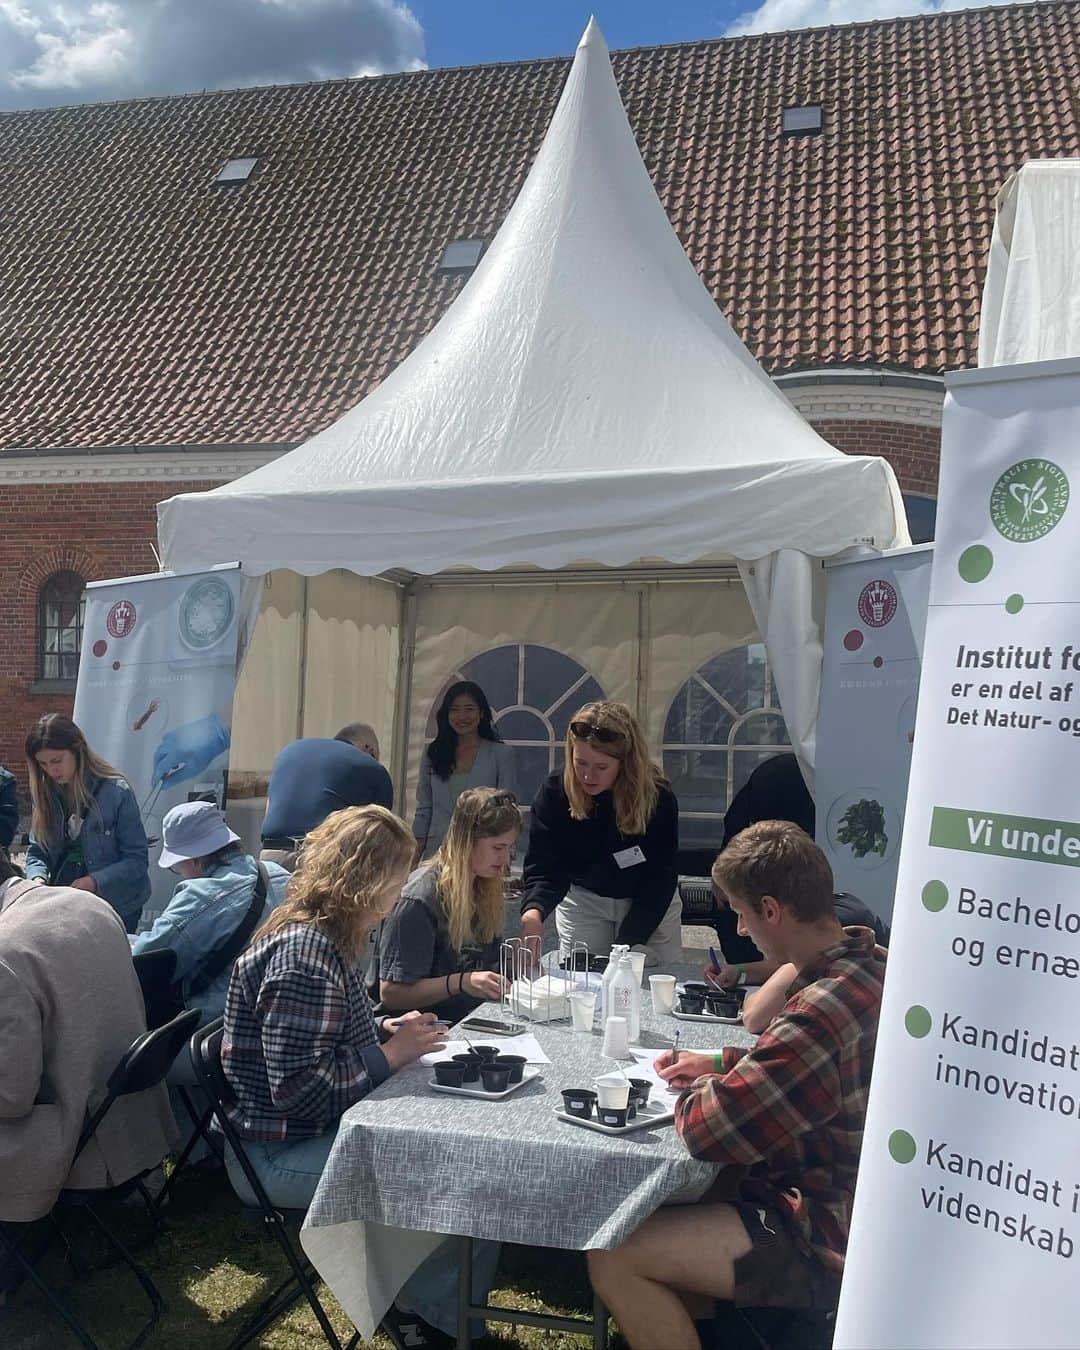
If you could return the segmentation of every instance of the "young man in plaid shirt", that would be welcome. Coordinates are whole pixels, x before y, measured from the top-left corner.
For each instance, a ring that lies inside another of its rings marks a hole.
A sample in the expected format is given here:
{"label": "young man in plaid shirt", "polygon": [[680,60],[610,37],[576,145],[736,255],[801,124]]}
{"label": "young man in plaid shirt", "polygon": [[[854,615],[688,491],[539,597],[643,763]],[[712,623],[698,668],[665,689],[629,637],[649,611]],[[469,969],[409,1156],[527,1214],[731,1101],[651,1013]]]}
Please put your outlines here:
{"label": "young man in plaid shirt", "polygon": [[819,1309],[834,1307],[843,1265],[875,1043],[886,956],[868,928],[841,928],[833,913],[833,877],[825,855],[796,824],[769,820],[741,832],[715,862],[712,881],[738,915],[739,927],[771,961],[793,964],[798,972],[784,1005],[749,1052],[729,1046],[721,1055],[664,1053],[656,1065],[669,1084],[686,1087],[676,1110],[676,1126],[691,1154],[736,1170],[721,1175],[731,1202],[667,1208],[654,1213],[620,1249],[588,1253],[592,1281],[634,1350],[699,1350],[700,1342],[688,1309],[711,1297],[740,1305]]}

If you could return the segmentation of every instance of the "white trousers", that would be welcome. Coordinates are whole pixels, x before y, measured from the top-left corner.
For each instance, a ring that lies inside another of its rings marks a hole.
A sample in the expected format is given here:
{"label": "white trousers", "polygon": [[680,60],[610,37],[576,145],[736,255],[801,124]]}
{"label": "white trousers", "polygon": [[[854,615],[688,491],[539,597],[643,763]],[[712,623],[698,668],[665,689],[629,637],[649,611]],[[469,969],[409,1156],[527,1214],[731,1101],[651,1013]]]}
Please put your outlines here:
{"label": "white trousers", "polygon": [[[631,900],[601,896],[577,885],[572,885],[563,901],[556,907],[555,916],[561,957],[569,954],[575,942],[585,942],[591,955],[607,956],[623,921],[631,907]],[[635,944],[634,950],[645,950],[647,968],[669,969],[678,963],[682,957],[681,900],[677,891],[656,929],[646,943]]]}

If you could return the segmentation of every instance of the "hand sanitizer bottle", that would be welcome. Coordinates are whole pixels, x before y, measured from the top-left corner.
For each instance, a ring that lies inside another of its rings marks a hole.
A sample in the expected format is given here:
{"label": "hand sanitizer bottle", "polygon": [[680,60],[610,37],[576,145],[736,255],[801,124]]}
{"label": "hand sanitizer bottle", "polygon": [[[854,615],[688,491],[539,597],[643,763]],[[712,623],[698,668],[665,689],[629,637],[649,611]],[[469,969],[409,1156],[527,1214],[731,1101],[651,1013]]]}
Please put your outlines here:
{"label": "hand sanitizer bottle", "polygon": [[616,944],[611,947],[607,966],[602,978],[600,999],[601,1009],[601,1029],[605,1025],[608,1017],[612,1012],[610,1005],[610,988],[616,974],[621,954],[629,952],[629,946],[624,944]]}
{"label": "hand sanitizer bottle", "polygon": [[625,1018],[628,1026],[628,1039],[632,1044],[640,1040],[640,987],[637,982],[628,951],[624,951],[619,958],[615,976],[609,989],[609,1002],[611,1015]]}

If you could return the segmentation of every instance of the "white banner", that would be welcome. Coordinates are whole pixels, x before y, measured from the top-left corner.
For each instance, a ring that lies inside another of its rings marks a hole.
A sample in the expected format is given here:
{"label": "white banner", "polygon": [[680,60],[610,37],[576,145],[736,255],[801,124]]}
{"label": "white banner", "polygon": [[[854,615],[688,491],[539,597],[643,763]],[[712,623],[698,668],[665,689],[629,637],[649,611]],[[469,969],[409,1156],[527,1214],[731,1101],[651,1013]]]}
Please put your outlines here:
{"label": "white banner", "polygon": [[144,924],[165,906],[176,879],[156,866],[163,816],[173,805],[210,792],[223,802],[241,618],[239,565],[205,572],[182,574],[164,573],[92,583],[88,589],[74,716],[94,750],[124,774],[136,795],[150,847],[150,876],[155,890],[143,913]]}
{"label": "white banner", "polygon": [[873,1347],[1060,1347],[1080,1344],[1080,1048],[1076,1013],[1080,957],[1080,497],[1080,363],[1069,361],[966,372],[947,380],[938,521],[915,741],[884,1004],[835,1344],[838,1350]]}
{"label": "white banner", "polygon": [[826,613],[821,698],[815,767],[816,835],[832,866],[837,889],[854,894],[890,924],[914,735],[920,665],[929,589],[931,545],[864,558],[826,566]]}

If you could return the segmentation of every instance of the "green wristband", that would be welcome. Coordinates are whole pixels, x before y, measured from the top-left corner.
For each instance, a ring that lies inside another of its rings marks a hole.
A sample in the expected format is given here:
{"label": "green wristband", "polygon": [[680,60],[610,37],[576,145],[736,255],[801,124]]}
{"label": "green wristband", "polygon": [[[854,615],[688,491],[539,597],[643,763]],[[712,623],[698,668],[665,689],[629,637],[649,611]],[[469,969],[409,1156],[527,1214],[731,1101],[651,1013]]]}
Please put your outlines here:
{"label": "green wristband", "polygon": [[723,1058],[722,1053],[718,1053],[713,1055],[713,1065],[715,1073],[724,1073]]}

